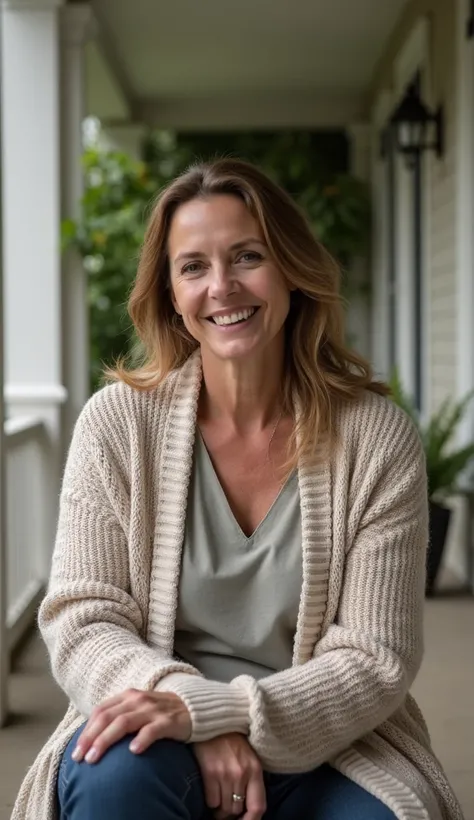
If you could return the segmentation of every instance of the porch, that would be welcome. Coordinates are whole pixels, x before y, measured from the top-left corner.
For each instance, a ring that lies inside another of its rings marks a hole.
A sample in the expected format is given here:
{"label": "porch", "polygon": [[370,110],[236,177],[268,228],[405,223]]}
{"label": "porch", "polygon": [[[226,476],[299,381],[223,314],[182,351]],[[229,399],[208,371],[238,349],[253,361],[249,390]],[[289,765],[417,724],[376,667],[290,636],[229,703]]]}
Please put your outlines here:
{"label": "porch", "polygon": [[[360,350],[371,358],[382,377],[397,363],[405,384],[426,414],[448,395],[461,396],[474,387],[474,239],[471,226],[474,218],[474,25],[471,0],[358,0],[334,0],[316,5],[309,0],[279,0],[269,5],[243,0],[238,11],[219,0],[197,5],[189,0],[157,4],[150,0],[91,0],[2,0],[2,104],[3,311],[0,280],[0,337],[0,384],[4,385],[4,410],[0,396],[0,722],[1,728],[0,820],[7,814],[23,773],[63,710],[63,699],[50,679],[41,645],[35,639],[11,664],[15,651],[30,630],[49,575],[61,471],[74,422],[88,396],[88,325],[86,276],[80,259],[71,252],[61,256],[60,218],[75,218],[83,187],[81,168],[81,129],[85,114],[101,118],[109,143],[139,157],[141,139],[149,127],[189,130],[306,128],[315,130],[340,129],[347,137],[352,172],[372,184],[375,217],[372,265],[362,264],[372,284],[372,298],[352,303],[349,320]],[[440,599],[427,603],[427,657],[415,689],[430,724],[436,748],[470,819],[474,820],[472,689],[474,601]],[[415,197],[412,176],[398,155],[389,162],[380,150],[380,137],[393,109],[416,74],[427,105],[444,105],[446,131],[443,156],[424,153]],[[472,527],[466,528],[461,508],[455,520],[445,564],[457,584],[469,581],[466,543],[472,552]],[[473,408],[462,423],[459,444],[474,437]]]}

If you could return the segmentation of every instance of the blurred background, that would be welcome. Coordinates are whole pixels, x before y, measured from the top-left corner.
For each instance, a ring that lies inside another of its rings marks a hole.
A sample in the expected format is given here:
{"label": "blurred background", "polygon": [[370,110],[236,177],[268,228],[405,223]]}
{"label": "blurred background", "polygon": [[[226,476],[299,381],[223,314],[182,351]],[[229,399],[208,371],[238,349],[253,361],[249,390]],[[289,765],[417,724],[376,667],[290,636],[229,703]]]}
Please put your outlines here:
{"label": "blurred background", "polygon": [[0,281],[0,382],[0,567],[0,820],[6,820],[25,770],[64,712],[65,700],[50,677],[47,660],[33,626],[49,573],[61,473],[73,426],[87,397],[100,386],[102,367],[135,344],[125,307],[151,202],[162,187],[192,161],[230,154],[255,162],[290,192],[307,213],[314,231],[342,264],[348,342],[371,360],[378,375],[391,381],[396,401],[403,405],[419,425],[427,457],[431,519],[426,612],[426,657],[414,691],[427,717],[435,747],[462,802],[468,820],[474,820],[474,647],[473,642],[474,390],[474,3],[470,0],[354,0],[132,0],[1,0],[1,81],[2,271]]}

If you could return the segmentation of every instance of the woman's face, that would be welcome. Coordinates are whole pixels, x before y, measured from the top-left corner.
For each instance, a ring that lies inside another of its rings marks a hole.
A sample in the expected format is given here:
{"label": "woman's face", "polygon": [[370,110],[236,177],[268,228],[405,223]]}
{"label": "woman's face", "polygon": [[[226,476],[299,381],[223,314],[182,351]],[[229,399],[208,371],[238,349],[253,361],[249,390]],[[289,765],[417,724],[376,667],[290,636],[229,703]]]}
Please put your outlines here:
{"label": "woman's face", "polygon": [[181,316],[187,329],[204,351],[222,359],[234,359],[254,355],[267,349],[280,346],[290,303],[289,289],[281,272],[271,257],[258,223],[252,216],[241,199],[231,195],[215,195],[206,199],[195,199],[179,207],[173,216],[168,239],[171,283],[174,307]]}

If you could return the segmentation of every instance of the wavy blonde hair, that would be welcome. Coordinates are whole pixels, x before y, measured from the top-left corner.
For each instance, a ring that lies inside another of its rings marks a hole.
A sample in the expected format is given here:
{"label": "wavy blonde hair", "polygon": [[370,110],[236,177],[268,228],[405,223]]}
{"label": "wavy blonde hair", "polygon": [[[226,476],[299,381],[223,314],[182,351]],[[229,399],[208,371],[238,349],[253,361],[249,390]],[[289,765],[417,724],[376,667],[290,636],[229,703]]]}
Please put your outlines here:
{"label": "wavy blonde hair", "polygon": [[284,381],[282,388],[283,410],[292,414],[295,400],[300,408],[294,438],[297,443],[295,458],[315,452],[317,443],[332,433],[332,412],[337,400],[356,400],[366,390],[381,394],[389,393],[387,386],[375,380],[369,363],[347,346],[344,333],[344,312],[340,289],[340,271],[335,261],[313,234],[306,219],[290,196],[253,165],[239,160],[226,158],[193,166],[170,184],[159,196],[151,214],[144,240],[135,283],[129,299],[129,312],[142,346],[142,361],[135,366],[122,360],[106,372],[107,376],[124,382],[139,391],[156,388],[171,371],[181,366],[198,346],[176,313],[172,303],[167,242],[172,218],[179,206],[194,199],[227,193],[241,198],[260,226],[270,253],[282,272],[289,286],[293,286],[286,330]]}

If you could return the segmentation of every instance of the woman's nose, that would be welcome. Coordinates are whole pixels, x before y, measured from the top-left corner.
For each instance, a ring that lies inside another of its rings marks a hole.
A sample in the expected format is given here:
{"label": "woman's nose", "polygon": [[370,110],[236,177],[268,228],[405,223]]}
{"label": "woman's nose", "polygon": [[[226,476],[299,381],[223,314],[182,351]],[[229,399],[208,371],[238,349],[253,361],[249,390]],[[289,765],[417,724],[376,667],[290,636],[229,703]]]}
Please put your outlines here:
{"label": "woman's nose", "polygon": [[235,291],[235,282],[232,273],[232,269],[230,265],[223,264],[219,264],[212,267],[209,286],[209,295],[214,298],[224,298],[231,294]]}

